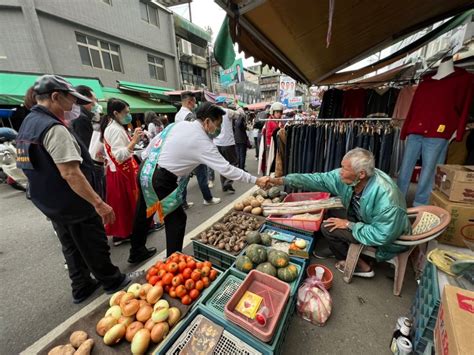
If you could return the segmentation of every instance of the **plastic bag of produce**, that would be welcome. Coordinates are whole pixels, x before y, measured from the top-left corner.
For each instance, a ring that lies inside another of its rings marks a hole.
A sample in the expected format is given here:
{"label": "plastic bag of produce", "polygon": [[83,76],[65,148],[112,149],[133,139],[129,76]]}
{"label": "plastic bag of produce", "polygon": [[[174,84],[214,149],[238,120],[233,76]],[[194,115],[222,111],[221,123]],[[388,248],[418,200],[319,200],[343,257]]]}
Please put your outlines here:
{"label": "plastic bag of produce", "polygon": [[324,326],[331,313],[332,309],[332,299],[328,291],[324,287],[322,283],[315,277],[307,278],[297,292],[297,312],[302,318],[316,325],[320,326]]}

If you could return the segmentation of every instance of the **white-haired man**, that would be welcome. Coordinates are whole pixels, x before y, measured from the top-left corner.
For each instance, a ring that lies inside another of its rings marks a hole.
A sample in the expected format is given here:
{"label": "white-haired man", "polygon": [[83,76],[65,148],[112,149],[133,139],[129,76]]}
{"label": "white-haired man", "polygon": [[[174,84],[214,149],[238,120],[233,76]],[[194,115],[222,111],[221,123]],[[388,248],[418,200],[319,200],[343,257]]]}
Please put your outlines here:
{"label": "white-haired man", "polygon": [[[340,210],[327,210],[330,218],[326,219],[321,227],[322,234],[328,243],[331,254],[337,258],[336,268],[343,272],[350,243],[359,243],[369,246],[377,246],[376,260],[387,260],[406,248],[391,244],[403,234],[408,234],[412,230],[407,215],[405,199],[395,183],[387,174],[375,168],[374,158],[371,152],[361,148],[355,148],[345,155],[341,163],[341,168],[326,173],[304,174],[291,174],[281,178],[269,178],[269,184],[284,185],[308,191],[324,191],[340,197],[345,208],[342,215]],[[373,277],[374,273],[371,266],[360,257],[354,276]]]}

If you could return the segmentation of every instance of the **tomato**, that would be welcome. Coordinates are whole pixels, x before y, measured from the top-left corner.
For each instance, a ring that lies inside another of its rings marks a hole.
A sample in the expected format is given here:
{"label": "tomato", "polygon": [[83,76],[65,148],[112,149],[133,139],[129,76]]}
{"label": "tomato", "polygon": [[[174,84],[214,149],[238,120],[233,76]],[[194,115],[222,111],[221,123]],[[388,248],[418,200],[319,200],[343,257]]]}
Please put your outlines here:
{"label": "tomato", "polygon": [[180,275],[176,275],[172,280],[172,286],[176,287],[177,286],[178,286],[183,283],[184,280],[182,275],[178,274]]}
{"label": "tomato", "polygon": [[148,274],[146,275],[146,279],[148,282],[151,276]]}
{"label": "tomato", "polygon": [[154,267],[151,267],[148,272],[149,275],[152,276],[157,274],[158,273],[158,269]]}
{"label": "tomato", "polygon": [[173,298],[177,298],[176,290],[175,287],[171,287],[169,291],[169,296]]}
{"label": "tomato", "polygon": [[178,265],[179,272],[183,272],[185,268],[186,269],[187,267],[187,263],[184,261],[180,261]]}
{"label": "tomato", "polygon": [[186,279],[185,286],[187,290],[191,290],[195,288],[195,283],[192,279],[188,279],[187,281]]}
{"label": "tomato", "polygon": [[191,275],[191,279],[194,281],[198,281],[201,277],[201,273],[199,271],[195,270],[194,270]]}
{"label": "tomato", "polygon": [[218,272],[216,270],[212,269],[211,270],[209,276],[210,280],[213,281],[217,278],[218,274]]}
{"label": "tomato", "polygon": [[158,276],[156,275],[152,276],[151,276],[149,280],[148,280],[151,285],[155,285],[159,280]]}
{"label": "tomato", "polygon": [[178,264],[175,262],[170,262],[167,266],[167,271],[173,274],[176,274],[178,271]]}
{"label": "tomato", "polygon": [[188,255],[184,257],[186,257],[186,262],[191,261],[191,260],[194,261],[194,258],[191,256]]}
{"label": "tomato", "polygon": [[182,274],[184,278],[184,280],[191,278],[192,272],[193,272],[191,268],[185,268],[182,273]]}
{"label": "tomato", "polygon": [[199,280],[195,282],[195,287],[198,291],[202,291],[200,290],[204,289],[204,284],[202,280]]}
{"label": "tomato", "polygon": [[161,286],[163,289],[164,285],[162,280],[158,280],[160,281],[156,282],[155,286]]}
{"label": "tomato", "polygon": [[188,295],[186,295],[181,298],[181,300],[182,304],[187,305],[191,304],[192,302],[192,298]]}
{"label": "tomato", "polygon": [[170,262],[178,263],[179,261],[179,254],[175,253],[173,253],[168,259],[169,263]]}
{"label": "tomato", "polygon": [[162,264],[159,266],[159,270],[165,270],[165,272],[167,268],[167,264]]}
{"label": "tomato", "polygon": [[173,275],[172,273],[167,273],[163,276],[162,280],[164,285],[170,285],[174,276]]}
{"label": "tomato", "polygon": [[179,264],[180,262],[184,262],[186,263],[187,261],[186,256],[182,255],[180,255],[179,258]]}
{"label": "tomato", "polygon": [[175,289],[177,297],[181,298],[182,297],[186,295],[187,293],[187,291],[184,285],[180,285],[175,288]]}
{"label": "tomato", "polygon": [[165,276],[163,275],[166,275],[167,271],[163,269],[161,269],[160,271],[159,269],[157,276],[158,276],[160,280],[161,279]]}
{"label": "tomato", "polygon": [[193,301],[199,297],[200,293],[197,289],[194,289],[189,292],[189,295]]}
{"label": "tomato", "polygon": [[202,276],[209,276],[210,270],[211,269],[207,266],[203,266],[201,270]]}
{"label": "tomato", "polygon": [[210,285],[210,281],[208,277],[203,277],[202,280],[204,284],[205,289],[206,288]]}
{"label": "tomato", "polygon": [[193,271],[196,267],[196,262],[193,260],[189,260],[187,263],[187,267],[192,269]]}
{"label": "tomato", "polygon": [[199,263],[196,263],[196,269],[203,269],[201,268],[205,265],[201,262],[197,262]]}

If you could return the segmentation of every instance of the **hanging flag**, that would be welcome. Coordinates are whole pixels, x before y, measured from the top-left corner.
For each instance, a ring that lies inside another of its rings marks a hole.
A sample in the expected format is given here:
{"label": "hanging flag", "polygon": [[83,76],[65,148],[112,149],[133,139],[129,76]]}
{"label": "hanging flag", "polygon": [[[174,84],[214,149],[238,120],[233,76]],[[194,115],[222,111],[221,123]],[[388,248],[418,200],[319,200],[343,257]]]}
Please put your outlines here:
{"label": "hanging flag", "polygon": [[230,34],[229,27],[229,20],[227,15],[222,24],[214,44],[214,56],[216,60],[221,66],[222,68],[227,69],[232,66],[235,60],[235,56],[234,45]]}

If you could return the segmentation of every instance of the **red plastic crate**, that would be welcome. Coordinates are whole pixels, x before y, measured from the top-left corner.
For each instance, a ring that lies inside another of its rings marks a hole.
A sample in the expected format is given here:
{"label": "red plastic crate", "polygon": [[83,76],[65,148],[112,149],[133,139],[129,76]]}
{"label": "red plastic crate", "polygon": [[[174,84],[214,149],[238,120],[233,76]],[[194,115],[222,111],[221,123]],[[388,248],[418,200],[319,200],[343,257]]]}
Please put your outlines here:
{"label": "red plastic crate", "polygon": [[[279,320],[283,313],[290,294],[290,287],[288,283],[278,280],[271,276],[256,270],[252,270],[225,306],[224,313],[227,319],[240,326],[264,342],[268,342],[272,340],[273,336],[279,325]],[[263,297],[262,306],[266,306],[270,311],[269,319],[264,326],[259,325],[256,320],[249,319],[235,310],[235,308],[246,291],[249,291]]]}
{"label": "red plastic crate", "polygon": [[[324,208],[317,213],[320,213],[320,218],[316,220],[307,220],[303,219],[291,218],[291,214],[287,217],[283,216],[278,216],[272,215],[268,216],[268,220],[278,223],[290,226],[296,228],[313,232],[318,231],[322,222],[324,215]],[[307,192],[303,193],[290,193],[284,200],[284,202],[292,202],[314,200],[324,200],[329,198],[330,194],[326,192]],[[311,214],[317,214],[316,212]]]}

